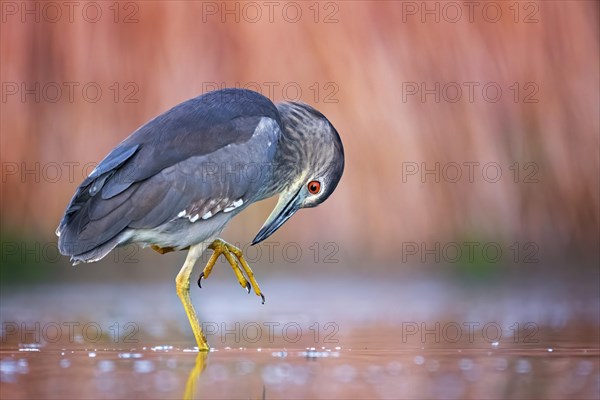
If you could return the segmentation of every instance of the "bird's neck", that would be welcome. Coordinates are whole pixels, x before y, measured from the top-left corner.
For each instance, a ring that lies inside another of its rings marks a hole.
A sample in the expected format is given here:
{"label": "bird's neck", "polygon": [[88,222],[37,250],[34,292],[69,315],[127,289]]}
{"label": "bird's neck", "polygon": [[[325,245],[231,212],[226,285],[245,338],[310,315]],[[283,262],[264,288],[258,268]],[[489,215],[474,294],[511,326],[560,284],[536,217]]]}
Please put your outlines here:
{"label": "bird's neck", "polygon": [[266,189],[267,194],[272,195],[282,192],[288,186],[294,182],[305,179],[311,164],[311,155],[314,159],[315,153],[314,149],[318,148],[319,134],[326,120],[323,115],[313,108],[305,104],[290,102],[282,102],[276,104],[280,117],[280,133],[273,165],[272,176]]}
{"label": "bird's neck", "polygon": [[282,122],[281,130],[273,165],[271,190],[275,193],[280,193],[287,186],[291,183],[303,178],[308,168],[309,158],[308,159],[307,137],[301,130],[303,127],[298,119],[285,108],[280,108],[278,103]]}

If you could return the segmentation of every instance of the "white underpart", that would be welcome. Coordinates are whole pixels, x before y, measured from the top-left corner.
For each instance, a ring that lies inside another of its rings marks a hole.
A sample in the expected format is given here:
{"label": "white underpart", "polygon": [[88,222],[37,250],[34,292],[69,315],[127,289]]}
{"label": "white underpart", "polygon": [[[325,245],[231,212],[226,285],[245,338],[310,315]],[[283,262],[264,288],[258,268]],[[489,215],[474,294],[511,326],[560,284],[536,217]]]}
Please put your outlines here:
{"label": "white underpart", "polygon": [[[205,220],[211,217],[212,215],[212,213],[213,212],[209,211],[201,217],[203,218],[201,219]],[[192,222],[194,222],[193,220]]]}
{"label": "white underpart", "polygon": [[177,214],[177,217],[182,218],[180,217],[185,217],[186,215],[186,211],[185,209],[183,210]]}
{"label": "white underpart", "polygon": [[229,212],[237,208],[243,204],[243,200],[241,199],[239,199],[235,201],[230,206],[226,207],[223,211],[225,213]]}
{"label": "white underpart", "polygon": [[194,216],[189,217],[189,221],[193,223],[194,222],[199,219],[199,214],[195,214]]}

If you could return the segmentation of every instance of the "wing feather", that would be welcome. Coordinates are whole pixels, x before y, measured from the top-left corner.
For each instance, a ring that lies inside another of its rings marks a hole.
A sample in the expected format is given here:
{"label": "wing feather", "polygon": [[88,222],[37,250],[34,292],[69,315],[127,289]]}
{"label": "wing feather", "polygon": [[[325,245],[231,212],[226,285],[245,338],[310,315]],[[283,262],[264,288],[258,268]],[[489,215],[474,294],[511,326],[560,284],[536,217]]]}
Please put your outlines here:
{"label": "wing feather", "polygon": [[[206,166],[234,169],[233,164],[247,162],[243,147],[253,138],[256,149],[245,149],[253,152],[268,145],[263,131],[258,139],[255,131],[265,116],[271,123],[270,128],[279,129],[281,123],[278,112],[270,100],[255,92],[232,89],[210,93],[182,103],[147,123],[118,145],[79,186],[67,209],[58,229],[60,250],[62,254],[76,255],[90,252],[106,243],[115,241],[115,237],[128,228],[153,229],[177,217],[181,211],[194,212],[201,217],[209,211],[215,213],[224,209],[232,201],[242,198],[252,186],[260,183],[227,180]],[[272,131],[268,142],[276,139]]]}

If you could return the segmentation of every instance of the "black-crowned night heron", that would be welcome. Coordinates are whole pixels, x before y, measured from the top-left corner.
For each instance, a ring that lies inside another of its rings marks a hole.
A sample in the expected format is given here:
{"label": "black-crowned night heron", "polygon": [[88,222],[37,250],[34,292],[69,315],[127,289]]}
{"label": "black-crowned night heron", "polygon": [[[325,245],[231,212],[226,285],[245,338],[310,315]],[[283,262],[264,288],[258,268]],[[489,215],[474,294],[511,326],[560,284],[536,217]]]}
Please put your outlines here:
{"label": "black-crowned night heron", "polygon": [[148,245],[161,253],[174,250],[189,249],[188,255],[176,279],[177,292],[184,306],[200,350],[209,349],[189,297],[190,279],[194,264],[207,248],[214,250],[198,281],[208,278],[218,257],[223,254],[233,269],[241,286],[264,298],[250,268],[239,249],[217,237],[230,219],[254,202],[276,195],[280,200],[252,242],[256,244],[267,238],[299,209],[316,206],[327,199],[337,186],[344,168],[344,151],[339,135],[330,122],[318,111],[306,104],[291,102],[272,103],[269,99],[255,92],[237,89],[225,89],[208,93],[182,103],[143,125],[111,151],[81,184],[69,204],[57,230],[59,250],[64,255],[70,255],[73,263],[98,261],[117,246],[132,243]]}

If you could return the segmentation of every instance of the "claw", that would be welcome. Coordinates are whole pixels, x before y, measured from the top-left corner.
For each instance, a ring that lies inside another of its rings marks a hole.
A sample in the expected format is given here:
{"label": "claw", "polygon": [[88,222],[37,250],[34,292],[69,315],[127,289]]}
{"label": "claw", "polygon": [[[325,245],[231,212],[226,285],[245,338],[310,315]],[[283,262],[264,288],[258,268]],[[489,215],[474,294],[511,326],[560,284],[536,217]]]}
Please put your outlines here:
{"label": "claw", "polygon": [[258,283],[254,277],[254,274],[244,257],[240,249],[220,239],[216,239],[207,247],[213,250],[213,253],[198,279],[198,285],[201,289],[201,282],[202,278],[207,279],[211,272],[219,256],[223,254],[232,268],[241,286],[245,288],[249,294],[253,289],[256,294],[260,296],[263,304],[265,303],[265,297],[261,292]]}

